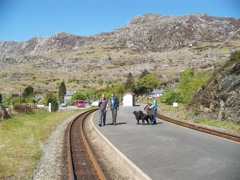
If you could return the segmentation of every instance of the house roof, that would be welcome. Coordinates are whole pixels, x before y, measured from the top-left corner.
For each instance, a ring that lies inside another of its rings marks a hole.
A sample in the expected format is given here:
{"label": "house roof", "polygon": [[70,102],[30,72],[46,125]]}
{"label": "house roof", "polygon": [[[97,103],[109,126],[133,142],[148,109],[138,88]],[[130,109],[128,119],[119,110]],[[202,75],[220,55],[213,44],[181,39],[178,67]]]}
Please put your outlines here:
{"label": "house roof", "polygon": [[134,96],[137,95],[132,91],[128,90],[123,93],[124,94],[130,94]]}
{"label": "house roof", "polygon": [[161,94],[166,90],[160,89],[162,90],[155,89],[150,93],[153,94]]}
{"label": "house roof", "polygon": [[64,95],[67,96],[72,96],[76,93],[73,91],[69,91]]}

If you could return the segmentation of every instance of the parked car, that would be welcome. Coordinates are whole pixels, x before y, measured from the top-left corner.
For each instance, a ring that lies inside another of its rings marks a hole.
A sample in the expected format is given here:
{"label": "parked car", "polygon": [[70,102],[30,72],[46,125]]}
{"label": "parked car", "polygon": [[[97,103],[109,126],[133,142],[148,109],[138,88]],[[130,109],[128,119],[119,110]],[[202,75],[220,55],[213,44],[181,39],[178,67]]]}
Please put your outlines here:
{"label": "parked car", "polygon": [[58,106],[61,107],[66,107],[66,104],[64,103],[62,103]]}
{"label": "parked car", "polygon": [[90,104],[90,101],[89,100],[85,100],[84,103],[86,104]]}
{"label": "parked car", "polygon": [[98,106],[98,99],[97,101],[93,101],[91,104],[91,106]]}
{"label": "parked car", "polygon": [[78,107],[85,107],[85,105],[84,100],[76,100],[75,106],[76,105]]}

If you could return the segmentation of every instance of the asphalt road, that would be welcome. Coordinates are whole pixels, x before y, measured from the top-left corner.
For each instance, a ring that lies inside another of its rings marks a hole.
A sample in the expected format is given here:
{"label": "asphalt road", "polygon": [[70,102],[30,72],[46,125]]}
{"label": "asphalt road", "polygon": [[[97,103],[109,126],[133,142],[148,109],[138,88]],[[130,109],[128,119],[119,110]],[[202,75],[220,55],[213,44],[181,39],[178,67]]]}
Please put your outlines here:
{"label": "asphalt road", "polygon": [[139,106],[129,107],[120,107],[117,118],[117,126],[110,125],[111,121],[111,111],[107,111],[107,126],[101,127],[98,126],[99,115],[98,111],[94,114],[93,119],[96,128],[119,150],[136,165],[150,177],[157,180],[240,180],[240,143],[238,143],[200,132],[182,127],[157,119],[157,125],[137,125],[135,117],[132,112],[136,110],[143,109],[145,105],[139,103]]}

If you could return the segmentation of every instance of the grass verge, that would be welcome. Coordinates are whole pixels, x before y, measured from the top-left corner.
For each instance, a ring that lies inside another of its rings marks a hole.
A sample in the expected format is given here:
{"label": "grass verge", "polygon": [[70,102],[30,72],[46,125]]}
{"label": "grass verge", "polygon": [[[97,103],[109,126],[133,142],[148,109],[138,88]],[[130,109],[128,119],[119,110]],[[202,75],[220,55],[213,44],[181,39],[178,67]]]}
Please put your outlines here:
{"label": "grass verge", "polygon": [[[179,103],[177,108],[174,108],[173,105],[167,105],[163,103],[158,102],[158,111],[163,114],[174,119],[179,120],[189,121],[193,122],[188,118],[192,116],[193,115],[189,116],[190,112],[185,111],[184,105],[180,103]],[[194,123],[195,123],[212,127],[216,128],[220,130],[225,131],[236,134],[239,134],[240,136],[240,125],[234,123],[230,121],[221,121],[214,119],[197,119],[199,120],[194,120]],[[152,103],[152,100],[148,100],[144,102],[147,103]]]}
{"label": "grass verge", "polygon": [[195,121],[195,123],[201,124],[209,126],[212,126],[223,130],[227,130],[227,131],[235,133],[240,134],[240,125],[235,124],[229,121],[222,121],[211,119],[203,119]]}
{"label": "grass verge", "polygon": [[40,158],[42,154],[42,150],[44,143],[49,137],[59,124],[63,122],[67,118],[76,114],[84,110],[69,111],[54,113],[50,113],[46,111],[42,110],[38,110],[33,114],[19,114],[12,117],[11,119],[5,120],[5,127],[0,126],[0,179],[30,179],[33,170],[37,162]]}
{"label": "grass verge", "polygon": [[[222,121],[214,119],[197,119],[199,120],[194,120],[194,123],[213,127],[223,131],[226,131],[231,133],[240,134],[240,125],[238,125],[230,121]],[[187,114],[192,112],[186,112],[184,106],[181,104],[180,103],[178,108],[173,108],[173,106],[171,105],[160,104],[160,112],[175,119],[189,121],[193,122],[190,120],[189,119],[189,114]]]}

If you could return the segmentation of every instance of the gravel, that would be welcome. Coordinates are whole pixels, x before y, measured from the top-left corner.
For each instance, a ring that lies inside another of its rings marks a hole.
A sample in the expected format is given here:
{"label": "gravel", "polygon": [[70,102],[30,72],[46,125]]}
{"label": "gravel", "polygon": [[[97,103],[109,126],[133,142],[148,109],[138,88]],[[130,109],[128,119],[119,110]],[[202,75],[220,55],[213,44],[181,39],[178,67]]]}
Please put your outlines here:
{"label": "gravel", "polygon": [[[43,154],[38,163],[32,175],[32,180],[43,180],[56,179],[54,180],[61,179],[65,179],[63,173],[66,168],[62,163],[62,153],[64,145],[64,134],[66,129],[68,125],[75,117],[79,115],[79,114],[75,115],[67,119],[61,124],[59,125],[49,138],[46,143],[41,145],[43,152]],[[85,128],[88,132],[88,139],[91,139],[91,143],[94,147],[95,151],[98,155],[99,161],[104,164],[104,166],[112,178],[110,179],[127,180],[131,180],[136,179],[135,173],[132,171],[137,171],[133,168],[129,168],[126,164],[126,159],[118,158],[122,156],[116,155],[118,152],[108,145],[102,138],[99,134],[94,127],[92,122],[89,119],[86,124]],[[111,158],[108,154],[112,154]]]}
{"label": "gravel", "polygon": [[61,163],[62,153],[64,142],[64,133],[68,125],[77,115],[75,115],[67,119],[56,128],[56,129],[49,138],[45,144],[39,145],[41,146],[43,151],[43,155],[42,156],[37,164],[37,166],[34,171],[31,179],[36,180],[57,179],[62,179],[60,178],[62,171],[63,168],[64,170],[64,165]]}

